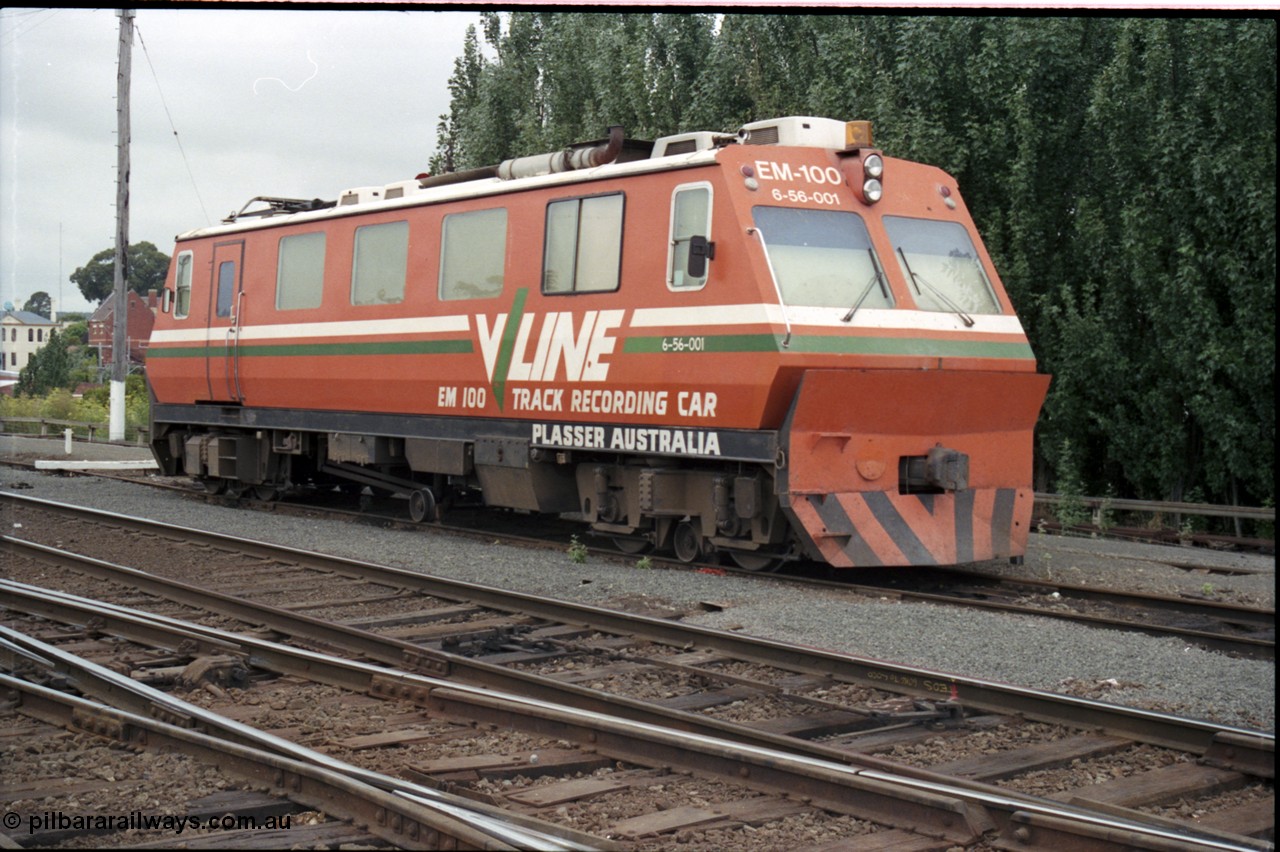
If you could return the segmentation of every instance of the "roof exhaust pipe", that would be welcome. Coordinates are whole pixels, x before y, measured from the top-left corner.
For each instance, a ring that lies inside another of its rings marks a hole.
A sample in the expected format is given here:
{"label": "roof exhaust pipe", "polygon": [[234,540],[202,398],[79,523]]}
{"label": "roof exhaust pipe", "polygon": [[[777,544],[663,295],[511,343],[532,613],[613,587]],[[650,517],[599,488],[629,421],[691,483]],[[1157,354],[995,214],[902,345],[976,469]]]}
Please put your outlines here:
{"label": "roof exhaust pipe", "polygon": [[607,141],[600,145],[572,147],[553,153],[533,155],[506,160],[500,166],[486,166],[458,172],[450,172],[437,175],[419,174],[416,178],[421,188],[426,188],[497,177],[504,180],[558,173],[604,165],[613,162],[622,150],[624,139],[623,126],[610,126]]}
{"label": "roof exhaust pipe", "polygon": [[600,166],[614,161],[621,151],[624,139],[623,128],[619,126],[611,126],[608,132],[608,140],[603,144],[582,148],[570,148],[553,153],[534,155],[504,161],[497,169],[497,176],[504,180],[558,173]]}

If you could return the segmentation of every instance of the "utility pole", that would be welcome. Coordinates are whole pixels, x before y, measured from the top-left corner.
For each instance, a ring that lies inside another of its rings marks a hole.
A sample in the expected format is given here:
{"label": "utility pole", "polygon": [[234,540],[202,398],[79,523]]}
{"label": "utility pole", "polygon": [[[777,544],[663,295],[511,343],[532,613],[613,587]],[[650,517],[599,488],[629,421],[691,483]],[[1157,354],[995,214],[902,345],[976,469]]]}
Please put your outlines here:
{"label": "utility pole", "polygon": [[131,49],[133,37],[133,9],[120,9],[120,21],[118,61],[117,102],[118,124],[117,211],[114,269],[114,314],[109,416],[109,440],[123,441],[125,433],[125,384],[128,368],[127,332],[128,292],[128,228],[130,121],[129,109],[131,68]]}

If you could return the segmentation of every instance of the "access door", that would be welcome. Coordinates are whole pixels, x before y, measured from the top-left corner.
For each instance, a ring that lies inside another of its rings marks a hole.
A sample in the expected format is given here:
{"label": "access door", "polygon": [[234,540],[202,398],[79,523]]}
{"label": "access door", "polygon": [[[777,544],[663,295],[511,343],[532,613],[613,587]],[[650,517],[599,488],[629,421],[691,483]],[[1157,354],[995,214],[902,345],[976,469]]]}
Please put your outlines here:
{"label": "access door", "polygon": [[239,373],[240,335],[243,318],[243,272],[244,240],[215,244],[209,295],[209,323],[206,354],[206,374],[208,385],[209,400],[239,404],[243,402]]}

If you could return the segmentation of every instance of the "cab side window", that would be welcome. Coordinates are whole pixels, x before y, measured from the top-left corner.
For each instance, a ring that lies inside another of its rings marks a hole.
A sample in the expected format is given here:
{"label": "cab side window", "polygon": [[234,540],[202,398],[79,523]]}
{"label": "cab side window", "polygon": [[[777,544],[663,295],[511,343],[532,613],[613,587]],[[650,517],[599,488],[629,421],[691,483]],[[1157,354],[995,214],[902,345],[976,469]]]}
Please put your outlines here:
{"label": "cab side window", "polygon": [[224,261],[218,267],[218,281],[216,299],[216,316],[221,317],[230,317],[236,279],[234,261]]}
{"label": "cab side window", "polygon": [[552,294],[613,291],[619,287],[624,205],[624,195],[613,194],[561,200],[550,203],[547,208],[542,292]]}
{"label": "cab side window", "polygon": [[191,289],[193,266],[193,253],[189,251],[179,253],[175,278],[175,297],[174,318],[179,319],[186,318],[189,313],[191,301]]}
{"label": "cab side window", "polygon": [[696,184],[677,187],[672,197],[668,261],[667,283],[670,288],[678,290],[699,289],[706,285],[707,277],[706,263],[701,264],[701,275],[689,275],[690,250],[695,235],[710,240],[712,190],[709,184]]}

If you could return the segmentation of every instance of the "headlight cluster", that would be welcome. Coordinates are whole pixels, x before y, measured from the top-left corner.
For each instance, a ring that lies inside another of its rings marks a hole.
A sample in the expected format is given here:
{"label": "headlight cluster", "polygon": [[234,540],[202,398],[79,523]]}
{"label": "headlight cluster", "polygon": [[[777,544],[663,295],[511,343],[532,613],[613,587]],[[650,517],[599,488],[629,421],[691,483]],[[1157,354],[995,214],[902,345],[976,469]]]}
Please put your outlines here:
{"label": "headlight cluster", "polygon": [[883,194],[883,186],[881,182],[884,169],[883,159],[877,154],[872,153],[866,156],[863,161],[864,177],[862,188],[863,199],[867,204],[872,204],[880,200]]}

